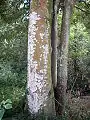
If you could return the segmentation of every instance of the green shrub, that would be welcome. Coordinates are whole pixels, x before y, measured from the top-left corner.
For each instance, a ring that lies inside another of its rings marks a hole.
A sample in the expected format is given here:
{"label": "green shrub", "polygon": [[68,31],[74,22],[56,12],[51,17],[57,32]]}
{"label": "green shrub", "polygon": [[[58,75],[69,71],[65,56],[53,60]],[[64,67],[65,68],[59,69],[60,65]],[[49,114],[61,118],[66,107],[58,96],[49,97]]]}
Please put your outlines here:
{"label": "green shrub", "polygon": [[0,120],[2,120],[2,118],[5,112],[5,110],[11,109],[12,107],[12,103],[10,99],[8,99],[5,101],[3,100],[0,104]]}

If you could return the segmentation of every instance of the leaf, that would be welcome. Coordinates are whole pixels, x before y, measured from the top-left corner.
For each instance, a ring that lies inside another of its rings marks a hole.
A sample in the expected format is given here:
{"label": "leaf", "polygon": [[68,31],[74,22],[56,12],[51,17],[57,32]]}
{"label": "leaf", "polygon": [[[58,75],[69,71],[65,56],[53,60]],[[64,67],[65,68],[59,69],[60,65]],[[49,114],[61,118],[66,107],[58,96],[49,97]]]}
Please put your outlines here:
{"label": "leaf", "polygon": [[3,100],[1,103],[1,105],[5,105],[3,104],[7,103]]}
{"label": "leaf", "polygon": [[5,109],[2,108],[0,111],[0,120],[2,120],[2,118],[5,112]]}
{"label": "leaf", "polygon": [[12,104],[12,101],[9,99],[8,98],[5,102],[5,103],[9,103]]}
{"label": "leaf", "polygon": [[1,107],[1,103],[0,106],[0,111],[2,108]]}
{"label": "leaf", "polygon": [[4,105],[3,105],[5,109],[11,109],[12,108],[12,104],[8,103]]}

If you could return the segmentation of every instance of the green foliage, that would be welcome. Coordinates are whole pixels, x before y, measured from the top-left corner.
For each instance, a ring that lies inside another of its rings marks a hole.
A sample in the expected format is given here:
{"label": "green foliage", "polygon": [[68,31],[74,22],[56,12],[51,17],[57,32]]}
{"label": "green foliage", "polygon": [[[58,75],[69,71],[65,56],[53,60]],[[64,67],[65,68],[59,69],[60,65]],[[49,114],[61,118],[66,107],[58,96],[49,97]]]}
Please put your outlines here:
{"label": "green foliage", "polygon": [[5,110],[11,109],[12,107],[12,103],[10,99],[8,99],[5,101],[3,100],[0,104],[0,120],[2,120],[2,118],[5,112]]}
{"label": "green foliage", "polygon": [[77,10],[79,9],[74,9],[74,13],[71,20],[70,36],[69,45],[69,61],[68,59],[69,66],[68,64],[69,69],[68,74],[69,72],[68,77],[68,82],[69,88],[73,88],[69,86],[73,86],[74,88],[78,85],[83,88],[85,83],[86,85],[88,82],[89,77],[87,75],[90,71],[87,69],[89,68],[88,59],[90,62],[89,51],[90,43],[89,45],[90,37],[90,36],[87,28],[85,24],[84,23],[83,19],[81,15],[81,11]]}
{"label": "green foliage", "polygon": [[6,109],[2,108],[0,110],[0,120],[2,120],[2,118],[5,112],[5,110]]}
{"label": "green foliage", "polygon": [[[29,5],[27,1],[25,4],[23,0],[2,0],[4,1],[0,1],[0,39],[0,101],[1,103],[2,99],[6,99],[10,98],[12,100],[12,104],[13,106],[12,110],[14,114],[21,111],[21,104],[19,103],[21,100],[25,92],[27,72],[27,40],[28,22],[27,17],[28,19],[28,13],[29,9],[28,7]],[[5,107],[9,107],[9,104],[8,106]],[[10,114],[12,114],[11,112]]]}
{"label": "green foliage", "polygon": [[76,5],[81,9],[78,9],[80,13],[81,18],[83,22],[86,27],[88,32],[90,33],[90,0],[86,0],[86,3],[82,3],[84,4],[80,3]]}
{"label": "green foliage", "polygon": [[1,107],[3,107],[5,109],[11,109],[12,107],[12,103],[10,99],[7,99],[5,102],[4,99],[1,103]]}
{"label": "green foliage", "polygon": [[72,53],[71,52],[72,56],[73,57],[75,58],[76,57],[81,57],[87,55],[88,51],[87,45],[88,45],[89,40],[89,36],[88,32],[87,32],[85,27],[83,23],[78,22],[76,25],[72,25],[71,27],[70,36],[70,50]]}
{"label": "green foliage", "polygon": [[[21,112],[23,108],[22,109],[23,102],[22,100],[25,94],[25,90],[27,74],[27,38],[28,18],[29,8],[29,4],[28,0],[22,1],[24,0],[0,0],[0,51],[0,101],[2,105],[0,105],[0,118],[2,118],[5,112],[5,109],[10,109],[13,105],[13,114],[15,114]],[[79,83],[80,84],[84,84],[84,81],[87,81],[90,77],[90,35],[87,33],[90,33],[90,14],[88,14],[90,11],[90,6],[82,3],[77,3],[77,6],[86,11],[87,12],[84,12],[79,9],[75,8],[73,16],[71,20],[70,40],[69,45],[69,81],[68,79],[69,86],[72,86],[75,81],[75,84]],[[89,115],[84,116],[81,111],[75,111],[71,114],[73,115],[73,120],[78,120],[82,118],[83,115],[83,120],[88,120],[90,119]],[[22,113],[12,117],[14,118],[9,118],[9,120],[11,119],[18,120],[28,120],[28,117]],[[51,120],[68,120],[68,111],[67,114],[62,117],[54,117],[48,119]],[[60,31],[62,15],[62,13],[58,15],[58,26],[59,24],[58,30]],[[42,116],[38,116],[37,120],[46,120],[48,116],[40,115]],[[9,97],[12,101],[12,103],[11,104],[10,100],[5,101],[2,101],[2,99],[8,99]],[[90,1],[90,0],[87,0],[88,5]],[[76,64],[74,64],[74,61],[76,61]],[[76,72],[75,74],[75,70],[76,68]]]}

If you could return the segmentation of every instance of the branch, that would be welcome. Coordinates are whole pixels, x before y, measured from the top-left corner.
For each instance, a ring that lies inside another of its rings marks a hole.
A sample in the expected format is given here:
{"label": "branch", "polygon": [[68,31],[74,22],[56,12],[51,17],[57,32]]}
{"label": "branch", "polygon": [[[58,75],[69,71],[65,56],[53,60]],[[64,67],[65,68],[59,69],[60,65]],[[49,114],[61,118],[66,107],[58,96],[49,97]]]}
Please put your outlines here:
{"label": "branch", "polygon": [[79,7],[75,5],[75,9],[76,8],[82,11],[83,12],[88,13],[86,14],[90,14],[90,12],[85,11],[87,10],[82,9]]}

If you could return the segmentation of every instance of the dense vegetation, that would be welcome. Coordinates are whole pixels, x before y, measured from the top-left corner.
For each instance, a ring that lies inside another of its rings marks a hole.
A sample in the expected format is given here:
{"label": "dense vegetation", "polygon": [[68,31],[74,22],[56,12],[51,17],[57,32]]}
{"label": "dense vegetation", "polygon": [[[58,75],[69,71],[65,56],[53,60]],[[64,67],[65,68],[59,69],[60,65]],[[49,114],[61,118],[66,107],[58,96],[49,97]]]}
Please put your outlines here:
{"label": "dense vegetation", "polygon": [[0,1],[0,39],[0,102],[9,98],[13,103],[13,109],[17,110],[17,106],[19,106],[19,102],[25,94],[26,79],[27,69],[27,34],[28,22],[27,17],[28,13],[28,5],[22,1],[12,1],[8,0],[10,1]]}
{"label": "dense vegetation", "polygon": [[[0,0],[0,51],[0,103],[4,100],[11,99],[12,103],[12,110],[8,111],[6,111],[6,116],[14,115],[20,111],[21,111],[25,108],[23,108],[26,85],[27,75],[27,42],[28,24],[29,4],[28,0],[22,1],[24,0]],[[82,3],[77,3],[77,4],[73,12],[73,15],[71,19],[70,37],[69,44],[69,50],[68,69],[68,89],[73,89],[71,90],[75,92],[75,91],[78,87],[84,89],[85,85],[90,84],[90,1],[88,0],[86,4]],[[58,12],[58,26],[59,24],[58,30],[60,31],[62,12]],[[17,117],[15,116],[15,120],[16,120],[16,118],[21,119],[25,119],[23,115]],[[84,116],[87,118],[83,119],[80,118],[80,120],[89,120],[88,116]],[[66,118],[62,117],[64,118],[62,119],[68,119]],[[78,116],[77,114],[76,112],[76,116]],[[64,116],[67,117],[67,116],[68,115]],[[75,120],[77,119],[78,120],[76,117]],[[85,115],[80,115],[83,116]]]}

